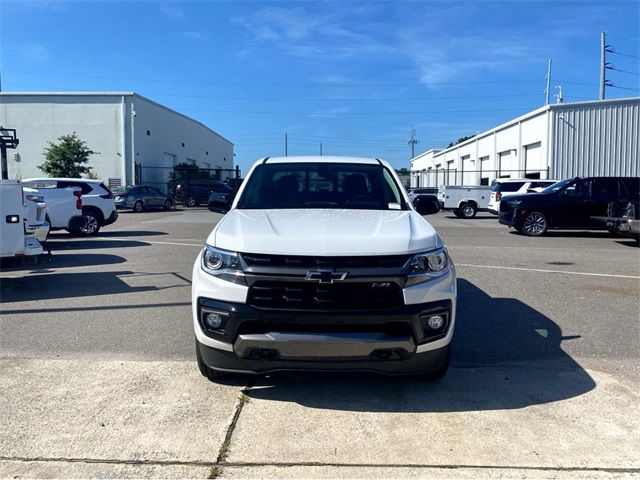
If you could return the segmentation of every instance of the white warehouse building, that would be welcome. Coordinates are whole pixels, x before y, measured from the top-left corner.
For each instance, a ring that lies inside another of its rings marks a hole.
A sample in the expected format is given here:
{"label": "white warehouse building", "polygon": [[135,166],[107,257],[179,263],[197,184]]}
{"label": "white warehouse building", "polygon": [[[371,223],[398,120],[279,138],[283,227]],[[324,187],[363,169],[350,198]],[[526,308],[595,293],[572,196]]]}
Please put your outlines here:
{"label": "white warehouse building", "polygon": [[16,129],[20,144],[16,150],[10,150],[8,156],[9,178],[24,178],[45,176],[37,167],[44,161],[43,151],[50,142],[56,142],[60,136],[74,132],[96,153],[90,157],[89,163],[97,177],[112,186],[142,183],[155,186],[166,191],[168,177],[176,164],[187,163],[209,169],[221,179],[232,176],[234,160],[233,143],[198,121],[133,92],[55,93],[18,93],[2,92],[0,96],[0,126]]}
{"label": "white warehouse building", "polygon": [[640,98],[632,98],[547,105],[475,136],[454,146],[444,149],[431,149],[411,159],[411,187],[421,187],[448,185],[490,185],[495,178],[542,178],[562,179],[578,176],[640,176]]}

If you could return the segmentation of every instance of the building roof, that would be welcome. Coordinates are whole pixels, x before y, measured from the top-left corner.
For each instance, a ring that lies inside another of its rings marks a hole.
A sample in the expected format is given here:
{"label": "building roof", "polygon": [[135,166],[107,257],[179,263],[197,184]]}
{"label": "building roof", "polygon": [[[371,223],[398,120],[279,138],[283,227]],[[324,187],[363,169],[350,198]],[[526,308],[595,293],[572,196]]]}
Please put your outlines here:
{"label": "building roof", "polygon": [[495,127],[480,133],[460,143],[444,149],[430,149],[413,157],[412,161],[427,154],[434,151],[434,156],[438,156],[454,150],[471,143],[481,138],[509,127],[517,123],[539,115],[552,110],[564,110],[573,108],[577,108],[599,106],[605,104],[628,103],[635,103],[640,102],[640,97],[630,97],[630,98],[599,100],[592,100],[586,101],[546,105],[515,118],[501,124]]}
{"label": "building roof", "polygon": [[233,142],[224,137],[206,125],[199,121],[182,113],[132,91],[100,92],[68,92],[0,92],[0,96],[4,97],[17,96],[25,97],[34,96],[67,96],[71,97],[94,96],[100,96],[121,97],[125,96],[136,97],[182,117],[203,127],[221,139],[233,145]]}

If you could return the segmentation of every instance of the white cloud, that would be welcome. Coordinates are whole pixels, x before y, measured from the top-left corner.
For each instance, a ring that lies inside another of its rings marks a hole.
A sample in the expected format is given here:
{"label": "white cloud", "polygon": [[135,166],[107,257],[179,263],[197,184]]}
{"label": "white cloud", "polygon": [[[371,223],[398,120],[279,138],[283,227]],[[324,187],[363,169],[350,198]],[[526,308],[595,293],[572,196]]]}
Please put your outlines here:
{"label": "white cloud", "polygon": [[25,57],[31,60],[38,61],[42,61],[46,60],[50,57],[50,53],[48,49],[44,46],[40,44],[34,43],[27,43],[22,46],[20,50]]}
{"label": "white cloud", "polygon": [[208,39],[208,35],[204,33],[196,31],[186,31],[182,33],[185,37],[191,40],[199,41],[203,41]]}
{"label": "white cloud", "polygon": [[173,4],[169,3],[164,3],[160,5],[160,10],[163,14],[169,18],[174,19],[183,19],[185,15],[184,14],[183,10]]}
{"label": "white cloud", "polygon": [[335,117],[340,114],[352,112],[352,109],[348,107],[336,107],[329,109],[316,111],[309,114],[309,117],[314,118],[331,118]]}

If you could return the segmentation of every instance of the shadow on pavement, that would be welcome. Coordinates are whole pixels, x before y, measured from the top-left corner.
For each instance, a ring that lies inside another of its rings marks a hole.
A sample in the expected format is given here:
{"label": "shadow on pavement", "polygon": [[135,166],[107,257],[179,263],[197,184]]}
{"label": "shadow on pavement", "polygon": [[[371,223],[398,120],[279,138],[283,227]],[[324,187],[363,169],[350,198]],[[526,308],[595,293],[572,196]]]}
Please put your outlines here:
{"label": "shadow on pavement", "polygon": [[[127,293],[135,293],[164,290],[172,288],[189,286],[190,281],[181,275],[170,272],[166,273],[156,274],[127,271],[107,271],[109,272],[65,273],[48,273],[30,274],[20,278],[5,278],[0,283],[0,297],[3,303],[53,299],[86,297]],[[173,280],[160,286],[154,285],[154,277],[161,277],[160,282],[168,277]],[[135,284],[143,284],[138,286],[132,286],[128,282]]]}
{"label": "shadow on pavement", "polygon": [[140,237],[153,236],[168,235],[168,232],[152,231],[146,231],[142,230],[140,231],[132,230],[108,231],[101,230],[96,238],[122,237]]}
{"label": "shadow on pavement", "polygon": [[68,250],[99,249],[124,248],[150,246],[150,244],[144,241],[134,240],[112,240],[72,238],[67,237],[67,239],[55,240],[49,239],[45,245],[45,250],[50,249],[52,252]]}
{"label": "shadow on pavement", "polygon": [[[613,238],[616,237],[607,231],[593,230],[592,231],[586,230],[548,230],[544,235],[544,237],[553,238]],[[510,229],[508,233],[515,235],[519,235],[525,237],[525,235],[521,234],[514,229]]]}
{"label": "shadow on pavement", "polygon": [[458,310],[454,340],[452,368],[444,379],[436,382],[420,377],[387,376],[367,374],[290,373],[257,378],[256,386],[248,392],[250,397],[268,400],[293,402],[314,408],[357,411],[384,412],[442,412],[513,409],[567,399],[586,393],[595,387],[595,382],[572,358],[561,349],[561,342],[572,338],[563,338],[559,326],[550,319],[517,299],[509,298],[493,298],[467,280],[458,279]]}

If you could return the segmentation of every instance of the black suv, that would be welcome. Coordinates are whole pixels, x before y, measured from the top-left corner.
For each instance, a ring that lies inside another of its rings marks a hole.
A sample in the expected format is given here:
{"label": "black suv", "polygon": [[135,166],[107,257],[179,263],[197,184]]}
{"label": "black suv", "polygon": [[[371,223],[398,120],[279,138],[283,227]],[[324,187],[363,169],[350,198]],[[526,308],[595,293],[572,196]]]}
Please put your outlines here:
{"label": "black suv", "polygon": [[197,180],[189,180],[182,182],[176,186],[175,193],[177,199],[183,202],[186,207],[195,207],[201,204],[207,204],[209,198],[212,193],[235,193],[233,189],[228,185],[219,181],[203,179]]}
{"label": "black suv", "polygon": [[519,232],[528,236],[541,236],[550,228],[576,229],[604,229],[603,223],[591,218],[595,216],[606,216],[609,202],[615,201],[622,202],[629,201],[640,192],[640,177],[588,177],[563,180],[549,187],[537,194],[508,196],[500,203],[499,223],[513,227]]}

